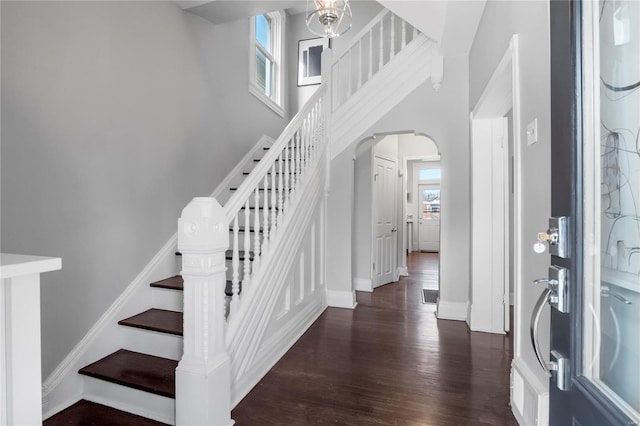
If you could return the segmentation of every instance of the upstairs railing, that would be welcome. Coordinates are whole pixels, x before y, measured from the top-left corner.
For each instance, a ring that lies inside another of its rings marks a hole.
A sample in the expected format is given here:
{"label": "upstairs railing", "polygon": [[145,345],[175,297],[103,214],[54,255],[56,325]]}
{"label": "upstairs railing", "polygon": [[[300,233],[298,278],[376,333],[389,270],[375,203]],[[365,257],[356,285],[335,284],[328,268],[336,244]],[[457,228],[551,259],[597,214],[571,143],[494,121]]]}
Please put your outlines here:
{"label": "upstairs railing", "polygon": [[331,65],[332,97],[331,112],[335,111],[339,107],[367,82],[401,51],[419,35],[418,30],[390,11],[385,9],[376,16],[371,22],[352,38],[351,42],[339,53],[335,55]]}

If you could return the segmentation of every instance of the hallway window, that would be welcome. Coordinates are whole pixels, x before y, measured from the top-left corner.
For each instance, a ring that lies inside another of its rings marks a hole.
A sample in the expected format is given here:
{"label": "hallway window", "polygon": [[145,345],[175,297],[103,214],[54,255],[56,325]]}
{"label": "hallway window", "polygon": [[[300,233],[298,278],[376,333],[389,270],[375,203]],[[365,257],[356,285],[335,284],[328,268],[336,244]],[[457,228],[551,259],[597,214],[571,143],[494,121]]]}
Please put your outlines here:
{"label": "hallway window", "polygon": [[282,74],[284,30],[284,13],[278,11],[252,17],[250,21],[250,81],[249,88],[250,92],[281,116],[284,116],[283,99],[283,78]]}

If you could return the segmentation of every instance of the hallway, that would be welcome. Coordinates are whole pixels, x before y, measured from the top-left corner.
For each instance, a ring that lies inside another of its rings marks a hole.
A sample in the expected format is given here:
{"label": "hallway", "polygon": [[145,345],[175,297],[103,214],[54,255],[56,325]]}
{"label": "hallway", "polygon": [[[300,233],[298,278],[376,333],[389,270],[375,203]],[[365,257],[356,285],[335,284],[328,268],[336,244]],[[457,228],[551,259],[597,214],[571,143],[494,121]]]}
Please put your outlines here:
{"label": "hallway", "polygon": [[355,310],[328,308],[314,324],[251,392],[238,405],[231,415],[238,426],[263,425],[321,425],[326,424],[359,425],[516,425],[509,404],[509,371],[512,354],[512,342],[508,336],[471,332],[464,322],[435,319],[435,305],[422,304],[420,293],[422,288],[437,288],[438,270],[437,253],[412,253],[408,259],[410,276],[367,293],[357,292],[358,305]]}

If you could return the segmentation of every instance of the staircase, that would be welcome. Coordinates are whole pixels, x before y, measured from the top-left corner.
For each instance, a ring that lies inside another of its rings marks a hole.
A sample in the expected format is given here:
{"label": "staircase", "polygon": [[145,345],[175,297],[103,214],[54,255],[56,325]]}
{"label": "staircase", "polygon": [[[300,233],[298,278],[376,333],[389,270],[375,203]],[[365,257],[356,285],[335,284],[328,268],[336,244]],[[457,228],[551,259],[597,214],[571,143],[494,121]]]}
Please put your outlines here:
{"label": "staircase", "polygon": [[408,94],[425,81],[428,75],[433,43],[386,9],[360,32],[340,55],[332,56],[331,50],[323,51],[323,76],[329,76],[286,128],[276,141],[263,140],[225,181],[227,188],[215,197],[195,198],[184,210],[178,224],[178,255],[182,263],[182,273],[150,284],[151,300],[138,313],[119,318],[119,348],[79,369],[84,399],[166,423],[231,425],[230,411],[252,388],[325,309],[326,209],[330,161]]}

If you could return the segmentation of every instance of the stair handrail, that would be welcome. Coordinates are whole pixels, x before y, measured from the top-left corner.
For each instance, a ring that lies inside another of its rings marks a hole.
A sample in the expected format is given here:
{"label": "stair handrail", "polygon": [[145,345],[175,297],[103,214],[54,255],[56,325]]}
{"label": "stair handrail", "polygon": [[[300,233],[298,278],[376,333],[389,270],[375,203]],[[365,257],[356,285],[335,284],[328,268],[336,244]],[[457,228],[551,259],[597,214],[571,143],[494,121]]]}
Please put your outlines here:
{"label": "stair handrail", "polygon": [[234,218],[243,206],[248,197],[250,197],[255,189],[262,181],[264,177],[269,171],[275,161],[277,161],[282,151],[301,126],[306,117],[310,114],[318,102],[325,94],[327,84],[323,83],[309,99],[300,111],[296,114],[257,165],[244,180],[223,207],[230,225]]}

